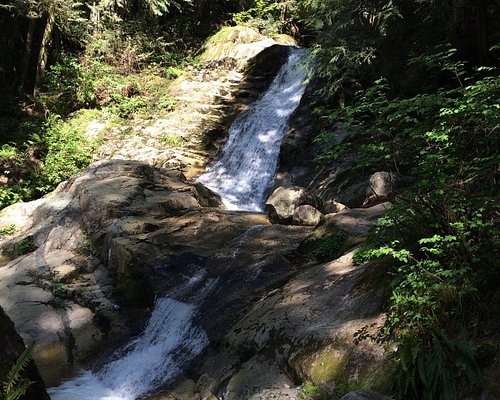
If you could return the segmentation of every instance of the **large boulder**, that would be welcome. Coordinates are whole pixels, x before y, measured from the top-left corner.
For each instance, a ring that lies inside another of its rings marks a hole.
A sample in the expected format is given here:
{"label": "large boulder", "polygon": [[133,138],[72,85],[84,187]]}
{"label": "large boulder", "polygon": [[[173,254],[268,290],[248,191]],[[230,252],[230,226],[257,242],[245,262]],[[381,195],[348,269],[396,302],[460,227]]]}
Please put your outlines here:
{"label": "large boulder", "polygon": [[271,195],[266,202],[265,208],[268,213],[269,218],[272,223],[287,224],[292,223],[293,217],[296,210],[299,206],[308,205],[317,209],[321,209],[321,199],[311,194],[304,188],[297,186],[291,186],[287,187],[278,187]]}
{"label": "large boulder", "polygon": [[[202,375],[198,387],[199,393],[234,394],[241,400],[265,398],[265,394],[283,395],[282,399],[295,399],[300,398],[294,388],[286,386],[289,382],[274,371],[276,366],[283,372],[297,381],[309,381],[318,386],[333,388],[341,386],[375,384],[382,379],[379,372],[384,362],[384,349],[368,340],[356,345],[353,334],[365,326],[383,323],[382,304],[383,283],[374,280],[369,266],[354,267],[351,252],[332,262],[304,268],[285,284],[266,294],[233,326],[222,342],[210,348],[198,370]],[[265,381],[265,376],[275,376],[270,383]],[[252,370],[259,376],[247,376]],[[259,369],[253,364],[258,361]]]}
{"label": "large boulder", "polygon": [[301,205],[295,209],[292,219],[292,223],[296,225],[300,225],[315,226],[321,222],[323,218],[323,214],[319,210],[314,207],[310,205]]}
{"label": "large boulder", "polygon": [[205,50],[200,57],[201,61],[205,61],[222,60],[228,58],[236,59],[239,67],[243,67],[251,59],[268,47],[278,44],[283,45],[296,45],[295,39],[289,37],[281,36],[278,41],[265,36],[251,28],[242,26],[237,26],[233,27],[226,27],[222,29],[208,40],[205,45]]}
{"label": "large boulder", "polygon": [[0,265],[0,303],[25,341],[35,341],[39,344],[33,355],[47,384],[55,384],[61,378],[72,374],[78,370],[103,347],[127,336],[134,326],[118,309],[115,296],[122,288],[124,301],[136,298],[136,305],[150,306],[155,296],[144,269],[140,268],[146,257],[154,260],[155,252],[132,254],[139,264],[130,264],[125,246],[120,247],[112,240],[154,231],[160,227],[156,221],[208,207],[215,208],[221,204],[219,196],[200,184],[189,184],[180,172],[158,169],[140,162],[119,160],[97,162],[62,185],[52,195],[32,203],[16,205],[3,210],[0,219],[0,226],[10,223],[18,214],[23,217],[16,220],[16,231],[11,235],[0,238],[0,251],[4,257]]}
{"label": "large boulder", "polygon": [[414,178],[391,172],[383,171],[379,171],[374,173],[369,176],[361,177],[353,174],[350,162],[344,162],[332,168],[331,172],[325,171],[321,180],[315,184],[314,192],[323,200],[324,207],[323,212],[328,213],[340,211],[339,204],[350,208],[367,207],[387,201],[392,200],[397,193],[406,185],[413,182]]}

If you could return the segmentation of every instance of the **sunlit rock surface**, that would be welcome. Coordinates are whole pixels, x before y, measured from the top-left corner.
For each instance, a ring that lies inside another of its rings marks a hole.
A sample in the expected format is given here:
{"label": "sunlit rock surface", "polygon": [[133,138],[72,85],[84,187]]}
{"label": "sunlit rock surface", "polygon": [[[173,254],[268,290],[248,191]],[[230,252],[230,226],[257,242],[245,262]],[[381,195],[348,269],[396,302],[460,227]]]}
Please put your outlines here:
{"label": "sunlit rock surface", "polygon": [[286,58],[286,46],[296,45],[291,38],[286,40],[282,38],[277,41],[263,36],[248,27],[233,27],[224,29],[224,34],[215,36],[213,40],[208,41],[205,50],[198,65],[188,67],[181,76],[171,83],[168,89],[168,96],[175,104],[175,111],[146,120],[139,117],[110,129],[97,122],[92,124],[87,133],[91,137],[101,136],[103,143],[94,154],[94,160],[117,158],[142,161],[154,166],[180,170],[189,178],[199,175],[218,150],[218,143],[224,140],[229,126],[239,112],[258,98]]}
{"label": "sunlit rock surface", "polygon": [[[17,330],[26,341],[38,341],[35,358],[47,383],[52,383],[81,367],[82,363],[115,336],[125,335],[127,331],[123,317],[118,311],[112,296],[118,280],[118,287],[127,287],[127,293],[135,293],[143,304],[152,302],[153,292],[137,292],[138,288],[150,288],[140,279],[133,279],[129,270],[113,270],[113,276],[109,274],[108,265],[114,265],[107,256],[117,228],[120,236],[132,235],[156,229],[155,220],[181,215],[190,211],[221,204],[218,196],[200,184],[188,184],[179,172],[156,169],[140,162],[114,160],[96,163],[64,184],[56,193],[35,203],[36,207],[25,205],[23,213],[30,216],[17,222],[15,234],[1,239],[0,250],[13,261],[5,260],[0,269],[0,303],[15,324]],[[2,220],[11,221],[13,215],[17,215],[21,206],[17,204],[2,211]],[[30,243],[24,255],[17,254],[20,243]],[[126,286],[128,278],[133,284],[131,288]]]}

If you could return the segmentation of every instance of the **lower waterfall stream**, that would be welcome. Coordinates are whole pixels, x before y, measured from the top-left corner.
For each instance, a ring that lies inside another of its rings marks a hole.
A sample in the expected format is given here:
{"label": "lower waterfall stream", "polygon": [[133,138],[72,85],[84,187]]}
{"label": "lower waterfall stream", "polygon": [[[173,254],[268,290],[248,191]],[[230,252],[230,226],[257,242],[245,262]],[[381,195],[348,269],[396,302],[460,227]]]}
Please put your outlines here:
{"label": "lower waterfall stream", "polygon": [[115,360],[111,361],[101,370],[97,372],[86,371],[77,377],[65,382],[61,386],[49,389],[49,394],[53,400],[132,400],[140,398],[154,389],[176,377],[182,370],[183,365],[201,352],[208,343],[208,338],[203,330],[192,325],[191,320],[196,311],[195,306],[183,303],[170,298],[165,297],[157,300],[153,311],[143,333],[117,352]]}
{"label": "lower waterfall stream", "polygon": [[[192,322],[198,311],[198,300],[188,304],[169,297],[163,297],[156,300],[155,307],[143,332],[114,354],[113,360],[97,371],[84,371],[78,376],[48,390],[52,400],[134,400],[143,398],[182,373],[184,367],[208,345],[209,341],[206,333]],[[281,142],[287,130],[289,118],[298,105],[305,90],[305,72],[304,64],[308,54],[307,50],[290,48],[288,60],[277,74],[267,92],[246,111],[238,116],[230,129],[228,141],[219,159],[198,180],[221,195],[222,200],[228,209],[261,211],[267,192],[272,184],[276,171]],[[236,247],[241,246],[248,235],[260,228],[254,227],[241,236]],[[233,250],[235,258],[238,249]]]}

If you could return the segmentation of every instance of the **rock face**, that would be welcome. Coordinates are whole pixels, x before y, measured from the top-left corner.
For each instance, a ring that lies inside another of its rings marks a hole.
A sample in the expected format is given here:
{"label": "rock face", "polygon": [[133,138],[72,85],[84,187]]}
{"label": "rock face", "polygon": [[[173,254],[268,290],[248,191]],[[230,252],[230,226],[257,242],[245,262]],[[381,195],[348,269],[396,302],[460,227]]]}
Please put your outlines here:
{"label": "rock face", "polygon": [[292,223],[296,225],[301,225],[316,226],[321,222],[323,218],[323,214],[319,210],[314,207],[310,205],[299,205],[294,211],[292,219]]}
{"label": "rock face", "polygon": [[[265,208],[268,213],[270,221],[273,223],[288,224],[292,222],[295,211],[299,206],[308,205],[316,209],[321,208],[321,200],[317,197],[312,195],[304,188],[296,186],[292,186],[288,187],[278,187],[271,195],[266,202]],[[299,217],[297,217],[297,221],[300,221]]]}
{"label": "rock face", "polygon": [[124,159],[141,161],[157,167],[180,170],[189,178],[199,175],[207,164],[215,155],[236,115],[257,99],[286,59],[286,46],[295,45],[294,39],[279,42],[261,35],[249,27],[231,27],[225,29],[207,42],[205,51],[201,56],[202,61],[199,65],[189,67],[182,76],[171,83],[168,89],[168,96],[175,104],[175,112],[159,115],[153,120],[134,119],[123,125],[110,129],[105,129],[105,124],[93,123],[88,130],[88,136],[99,136],[104,143],[95,151],[94,160],[111,159]]}
{"label": "rock face", "polygon": [[[284,283],[265,293],[231,326],[230,330],[211,345],[205,355],[191,368],[198,380],[185,381],[154,399],[205,399],[226,398],[246,400],[253,399],[301,399],[301,390],[296,388],[296,382],[310,381],[316,385],[328,387],[333,393],[337,385],[363,385],[377,379],[384,357],[384,350],[370,342],[354,343],[354,333],[364,326],[383,323],[383,315],[381,311],[383,286],[375,282],[380,273],[374,265],[355,267],[352,261],[353,252],[348,252],[336,260],[322,264],[305,264]],[[373,209],[350,210],[340,214],[329,216],[332,222],[349,237],[356,237],[367,230],[377,216],[381,215],[383,208],[378,206]],[[330,234],[317,232],[316,238]],[[222,324],[218,327],[224,332],[226,325]],[[282,229],[287,227],[280,225],[273,225]],[[309,237],[322,228],[318,227]]]}
{"label": "rock face", "polygon": [[[236,59],[240,68],[245,67],[247,61],[260,53],[265,49],[278,43],[277,41],[262,35],[253,29],[248,27],[241,26],[229,27],[224,28],[206,42],[204,53],[200,57],[202,61],[222,60],[228,58]],[[284,45],[295,46],[296,42],[293,38],[282,35],[279,40],[279,44]]]}
{"label": "rock face", "polygon": [[[138,297],[140,305],[150,304],[154,295],[142,271],[128,270],[122,254],[109,254],[114,237],[148,232],[157,228],[155,220],[184,214],[190,211],[220,205],[218,196],[200,184],[187,184],[180,172],[159,170],[142,163],[115,160],[96,163],[67,182],[52,196],[36,203],[37,207],[26,206],[23,213],[30,216],[24,226],[17,225],[18,233],[12,237],[3,239],[1,245],[4,253],[15,253],[20,243],[30,243],[28,254],[22,255],[0,267],[0,303],[15,324],[22,337],[28,341],[34,340],[39,344],[34,357],[46,382],[52,384],[62,377],[81,367],[81,363],[114,337],[127,334],[123,317],[118,313],[111,297],[118,278],[118,289],[125,286],[124,298]],[[9,220],[11,214],[18,215],[21,204],[2,211],[2,220]],[[113,278],[109,273],[108,265],[112,267]]]}
{"label": "rock face", "polygon": [[[140,162],[112,160],[96,163],[61,186],[57,192],[39,203],[37,208],[26,207],[29,223],[9,238],[3,239],[2,248],[7,251],[24,238],[30,238],[36,250],[17,258],[0,268],[0,302],[26,340],[36,340],[40,343],[35,358],[46,381],[54,383],[118,336],[125,337],[131,329],[123,313],[151,306],[155,295],[166,296],[185,302],[197,301],[199,311],[194,323],[204,329],[211,343],[205,354],[191,365],[189,373],[197,379],[182,389],[175,388],[164,398],[203,398],[208,393],[233,399],[299,398],[293,382],[309,380],[319,385],[337,382],[358,382],[366,376],[355,371],[371,373],[381,362],[383,350],[367,343],[354,347],[352,334],[364,325],[381,322],[381,290],[369,283],[370,267],[354,268],[351,253],[326,264],[306,264],[307,248],[298,251],[300,243],[314,235],[320,239],[331,232],[321,232],[322,227],[331,225],[354,237],[361,235],[381,211],[351,210],[327,217],[326,223],[313,230],[308,226],[271,225],[263,214],[221,211],[219,197],[201,185],[188,183],[179,172],[155,168]],[[2,216],[8,218],[10,210],[5,209]]]}
{"label": "rock face", "polygon": [[[212,340],[219,341],[252,302],[269,288],[278,286],[295,273],[299,258],[293,251],[311,230],[306,227],[270,225],[262,214],[235,213],[219,210],[220,198],[201,184],[189,184],[179,172],[159,169],[135,161],[111,160],[96,163],[61,186],[55,194],[39,203],[37,208],[26,208],[32,216],[26,226],[18,226],[18,233],[2,242],[4,252],[12,251],[22,241],[28,238],[35,250],[19,257],[0,267],[0,302],[25,340],[36,340],[39,344],[35,357],[46,382],[53,384],[62,376],[70,374],[113,337],[128,334],[126,321],[114,302],[136,307],[151,307],[155,295],[168,295],[188,302],[211,281],[219,283],[207,291],[206,300],[200,306],[200,323]],[[178,289],[198,280],[198,284],[183,292]],[[10,212],[7,208],[2,215],[7,219]]]}
{"label": "rock face", "polygon": [[[0,382],[4,383],[11,366],[13,366],[18,358],[25,349],[24,344],[21,338],[17,333],[12,322],[0,307],[0,360],[2,361],[0,365]],[[25,395],[20,398],[23,400],[50,400],[45,390],[45,386],[33,361],[32,360],[20,375],[21,379],[28,379],[33,382],[29,387]]]}

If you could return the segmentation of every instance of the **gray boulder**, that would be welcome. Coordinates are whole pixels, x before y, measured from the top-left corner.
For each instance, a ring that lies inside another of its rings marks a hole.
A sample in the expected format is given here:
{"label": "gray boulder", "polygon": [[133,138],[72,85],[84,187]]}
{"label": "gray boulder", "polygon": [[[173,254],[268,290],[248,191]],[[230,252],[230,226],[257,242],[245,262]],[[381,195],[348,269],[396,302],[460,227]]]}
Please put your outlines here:
{"label": "gray boulder", "polygon": [[316,226],[321,222],[323,218],[323,214],[319,210],[314,207],[310,205],[301,205],[295,209],[292,220],[292,224],[297,225]]}
{"label": "gray boulder", "polygon": [[350,392],[343,396],[340,400],[390,400],[390,398],[386,396],[384,396],[374,391],[370,390],[360,390],[356,391]]}
{"label": "gray boulder", "polygon": [[372,174],[371,176],[358,179],[354,179],[349,174],[349,170],[340,168],[333,172],[318,185],[318,195],[323,201],[325,206],[322,211],[326,213],[336,212],[341,211],[336,209],[339,203],[350,208],[367,207],[387,201],[392,199],[399,190],[406,185],[414,181],[414,178],[387,171],[379,171]]}
{"label": "gray boulder", "polygon": [[287,224],[292,224],[294,214],[297,207],[304,205],[309,205],[317,209],[321,209],[322,203],[320,198],[311,194],[304,188],[297,186],[292,186],[288,187],[278,187],[267,200],[265,207],[268,214],[269,218],[272,223]]}

